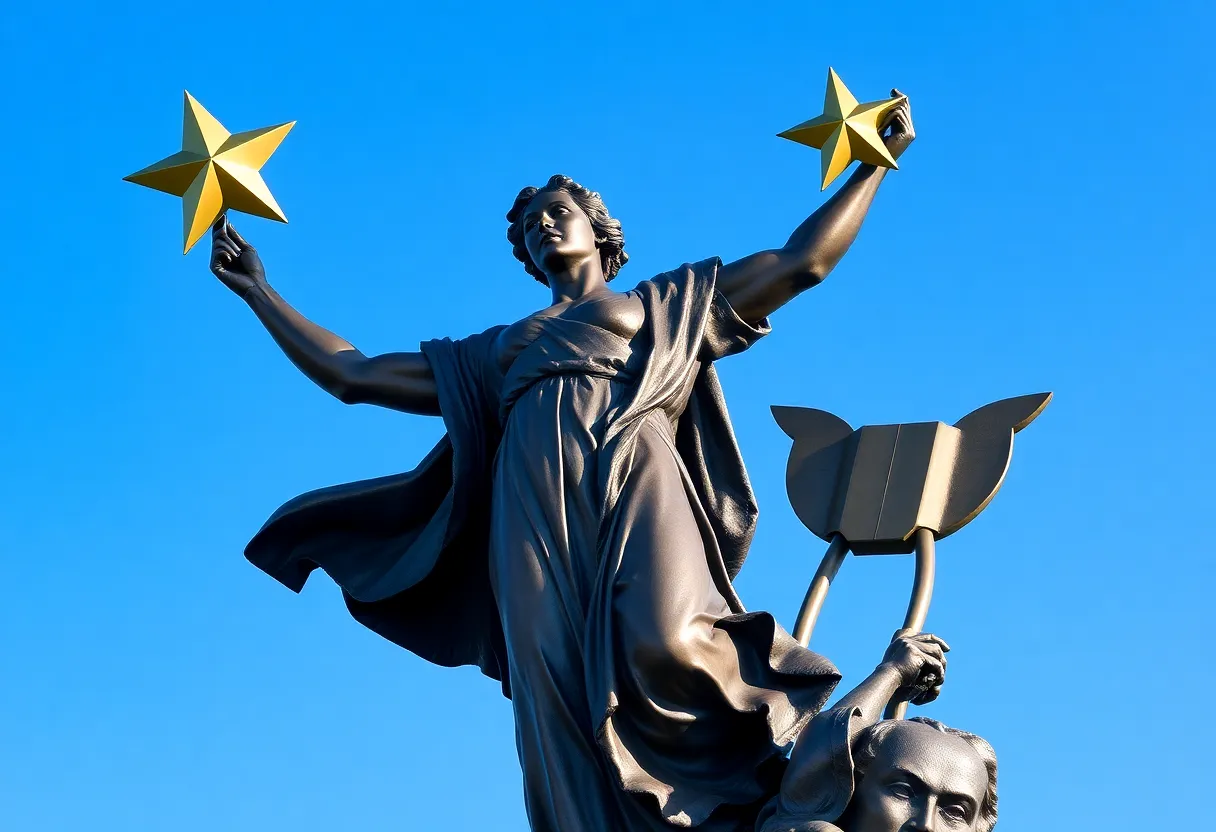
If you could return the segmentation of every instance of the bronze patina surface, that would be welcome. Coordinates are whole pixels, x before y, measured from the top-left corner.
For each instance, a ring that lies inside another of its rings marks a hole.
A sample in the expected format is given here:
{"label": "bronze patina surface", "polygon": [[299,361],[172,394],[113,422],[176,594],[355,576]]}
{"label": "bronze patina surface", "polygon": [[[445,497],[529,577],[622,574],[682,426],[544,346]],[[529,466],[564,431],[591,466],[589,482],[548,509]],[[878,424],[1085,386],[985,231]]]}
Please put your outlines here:
{"label": "bronze patina surface", "polygon": [[[824,145],[824,184],[857,158],[864,164],[781,245],[725,264],[715,258],[678,266],[619,292],[610,285],[627,261],[622,228],[596,193],[561,175],[520,191],[507,214],[507,239],[526,272],[549,290],[536,312],[463,338],[428,340],[417,350],[369,356],[298,312],[271,286],[259,254],[226,219],[224,207],[283,219],[256,173],[291,125],[231,136],[189,98],[184,151],[130,178],[186,197],[186,248],[213,218],[211,272],[250,309],[291,363],[337,399],[442,419],[447,434],[413,471],[309,492],[284,504],[250,541],[245,556],[296,592],[319,567],[339,585],[352,616],[382,636],[438,665],[476,665],[511,697],[529,822],[535,832],[611,832],[691,828],[713,832],[828,830],[871,832],[938,828],[987,830],[995,818],[995,769],[963,735],[935,725],[877,720],[885,705],[934,700],[945,678],[947,644],[922,628],[931,578],[873,674],[829,711],[822,710],[840,677],[832,664],[792,638],[768,613],[747,611],[732,584],[749,550],[757,511],[714,366],[746,350],[769,331],[768,315],[822,282],[852,245],[883,178],[915,138],[907,97],[858,106],[833,73],[827,118],[795,128],[790,137]],[[970,423],[853,430],[833,417],[792,413],[783,424],[810,465],[802,476],[828,497],[799,514],[834,541],[820,578],[829,579],[851,546],[900,547],[963,522],[996,466],[1003,410]],[[957,506],[942,472],[956,460],[982,458],[974,484],[961,477]],[[911,768],[930,778],[899,800],[889,799],[888,778]],[[873,476],[885,463],[892,475],[880,484]]]}

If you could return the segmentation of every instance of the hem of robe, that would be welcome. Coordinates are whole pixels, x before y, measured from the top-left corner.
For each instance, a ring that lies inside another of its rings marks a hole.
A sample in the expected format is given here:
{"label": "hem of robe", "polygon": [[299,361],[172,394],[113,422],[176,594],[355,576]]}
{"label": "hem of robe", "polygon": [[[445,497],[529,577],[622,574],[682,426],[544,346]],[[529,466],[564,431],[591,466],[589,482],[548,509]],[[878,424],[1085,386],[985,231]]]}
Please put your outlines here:
{"label": "hem of robe", "polygon": [[[710,575],[732,613],[715,621],[713,627],[727,634],[739,658],[739,680],[749,688],[767,690],[769,695],[743,701],[714,674],[707,675],[717,688],[720,702],[740,718],[740,751],[752,752],[741,759],[728,793],[710,783],[684,789],[647,769],[647,762],[635,759],[628,737],[621,737],[612,726],[618,708],[615,683],[607,686],[608,701],[592,704],[593,713],[603,714],[596,728],[596,738],[623,790],[648,802],[670,826],[695,827],[707,821],[716,811],[754,806],[756,811],[775,793],[780,782],[765,777],[764,766],[783,753],[815,714],[821,710],[842,677],[832,662],[797,643],[767,611],[747,613],[735,592],[720,547],[718,530],[700,498],[699,490],[676,443],[667,440],[667,446],[680,470],[685,494],[699,528]],[[620,437],[612,455],[632,456],[631,446],[647,417],[641,417]],[[601,626],[615,616],[611,597],[601,595]],[[769,706],[773,697],[785,697],[786,705],[776,710]],[[618,487],[625,488],[629,476],[626,471]],[[764,730],[765,744],[756,733]],[[612,588],[600,585],[600,594]],[[705,380],[704,367],[698,381]],[[755,723],[764,719],[764,729]]]}
{"label": "hem of robe", "polygon": [[[799,680],[800,684],[773,687],[789,698],[795,719],[778,721],[778,715],[762,700],[749,709],[736,708],[736,713],[764,718],[772,753],[763,759],[755,761],[757,774],[752,797],[731,801],[707,796],[670,806],[673,787],[658,780],[639,767],[625,765],[614,747],[611,723],[620,705],[613,697],[596,729],[597,743],[610,762],[619,787],[627,793],[651,805],[653,811],[674,827],[687,828],[703,825],[716,812],[725,808],[741,809],[752,805],[757,813],[767,802],[774,800],[785,765],[785,756],[789,746],[826,704],[841,677],[831,661],[801,646],[788,635],[769,612],[754,612],[727,616],[715,622],[714,627],[730,633],[734,644],[768,645],[766,650],[755,649],[754,655],[766,655],[766,670],[778,679]],[[778,760],[767,778],[762,769]],[[729,700],[728,693],[719,686],[724,699]],[[804,694],[807,701],[799,701],[798,693]],[[628,774],[626,770],[636,768],[636,773]]]}

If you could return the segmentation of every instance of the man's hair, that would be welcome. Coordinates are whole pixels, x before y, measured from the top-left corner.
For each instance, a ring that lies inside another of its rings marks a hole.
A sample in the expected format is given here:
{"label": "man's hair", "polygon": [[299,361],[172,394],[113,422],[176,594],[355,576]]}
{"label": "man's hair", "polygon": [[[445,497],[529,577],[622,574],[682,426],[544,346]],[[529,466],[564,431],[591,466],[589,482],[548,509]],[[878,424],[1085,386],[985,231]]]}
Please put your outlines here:
{"label": "man's hair", "polygon": [[525,270],[541,283],[548,286],[548,281],[543,272],[529,255],[524,240],[522,218],[528,204],[536,194],[543,192],[562,191],[568,194],[588,218],[593,229],[600,256],[605,279],[610,282],[629,259],[624,250],[624,238],[620,222],[610,215],[599,193],[589,190],[568,177],[560,174],[551,177],[542,188],[529,186],[520,191],[506,217],[510,224],[506,234],[513,247],[513,255],[524,264]]}
{"label": "man's hair", "polygon": [[[979,832],[990,832],[997,821],[997,759],[993,748],[987,741],[977,735],[947,726],[936,720],[924,717],[914,717],[907,721],[926,725],[942,733],[958,737],[968,743],[976,752],[984,763],[988,777],[988,785],[979,809]],[[883,720],[864,730],[856,738],[853,751],[854,761],[855,783],[859,783],[876,756],[879,747],[890,731],[900,724],[900,720]]]}

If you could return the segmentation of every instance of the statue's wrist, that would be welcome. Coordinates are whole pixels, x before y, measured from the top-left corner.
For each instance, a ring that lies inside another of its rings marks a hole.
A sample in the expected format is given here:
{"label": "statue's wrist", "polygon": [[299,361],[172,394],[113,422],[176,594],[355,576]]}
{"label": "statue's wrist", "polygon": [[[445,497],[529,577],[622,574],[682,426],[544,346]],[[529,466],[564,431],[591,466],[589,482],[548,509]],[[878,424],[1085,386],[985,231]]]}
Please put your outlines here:
{"label": "statue's wrist", "polygon": [[887,677],[898,686],[904,683],[906,675],[905,668],[895,661],[888,660],[880,663],[876,669],[875,673]]}
{"label": "statue's wrist", "polygon": [[240,293],[241,297],[248,304],[252,304],[258,299],[264,299],[267,294],[268,285],[263,282],[254,282]]}

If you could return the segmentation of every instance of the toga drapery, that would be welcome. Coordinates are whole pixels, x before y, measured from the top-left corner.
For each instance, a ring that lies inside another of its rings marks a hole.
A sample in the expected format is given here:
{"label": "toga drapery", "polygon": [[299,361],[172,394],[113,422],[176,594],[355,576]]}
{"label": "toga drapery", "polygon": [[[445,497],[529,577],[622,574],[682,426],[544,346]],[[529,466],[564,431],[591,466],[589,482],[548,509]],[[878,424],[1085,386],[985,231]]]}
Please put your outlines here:
{"label": "toga drapery", "polygon": [[409,473],[313,491],[282,506],[250,542],[245,554],[256,565],[297,592],[315,567],[323,568],[341,587],[352,615],[377,633],[440,666],[477,665],[512,698],[530,824],[543,832],[611,832],[688,827],[710,830],[750,829],[759,806],[776,792],[788,744],[823,705],[839,678],[830,661],[800,647],[767,613],[746,613],[730,584],[748,552],[757,510],[711,362],[746,349],[769,328],[743,322],[716,288],[716,258],[657,276],[634,289],[645,310],[645,324],[632,340],[578,320],[538,316],[523,348],[505,372],[497,361],[501,326],[461,340],[434,340],[421,345],[434,373],[447,436]]}

